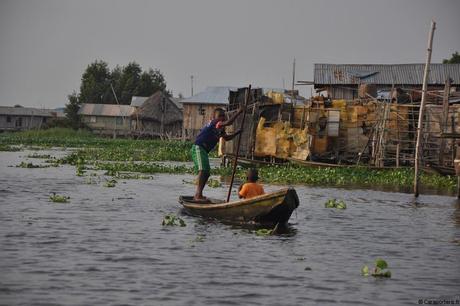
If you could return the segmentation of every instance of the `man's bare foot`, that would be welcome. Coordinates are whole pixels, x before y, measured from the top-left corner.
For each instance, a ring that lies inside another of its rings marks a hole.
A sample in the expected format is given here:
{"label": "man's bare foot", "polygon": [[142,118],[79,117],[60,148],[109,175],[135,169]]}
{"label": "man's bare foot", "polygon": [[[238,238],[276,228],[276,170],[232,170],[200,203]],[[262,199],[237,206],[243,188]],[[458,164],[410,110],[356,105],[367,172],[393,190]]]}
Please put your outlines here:
{"label": "man's bare foot", "polygon": [[204,201],[208,201],[210,200],[206,197],[202,196],[194,196],[193,200],[194,199],[195,201],[206,202]]}

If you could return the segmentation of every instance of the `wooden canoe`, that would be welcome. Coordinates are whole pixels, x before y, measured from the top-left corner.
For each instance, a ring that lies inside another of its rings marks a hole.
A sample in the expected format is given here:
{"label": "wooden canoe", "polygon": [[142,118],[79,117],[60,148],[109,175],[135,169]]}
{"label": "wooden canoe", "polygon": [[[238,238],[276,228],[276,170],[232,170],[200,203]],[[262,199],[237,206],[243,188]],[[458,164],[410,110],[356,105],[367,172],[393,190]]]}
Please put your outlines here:
{"label": "wooden canoe", "polygon": [[254,222],[264,224],[279,224],[283,225],[287,223],[292,213],[299,206],[299,198],[294,188],[287,188],[278,191],[247,199],[230,202],[226,202],[221,200],[211,199],[206,203],[196,203],[191,196],[180,196],[179,201],[183,206],[186,213],[193,215],[230,221],[245,222]]}

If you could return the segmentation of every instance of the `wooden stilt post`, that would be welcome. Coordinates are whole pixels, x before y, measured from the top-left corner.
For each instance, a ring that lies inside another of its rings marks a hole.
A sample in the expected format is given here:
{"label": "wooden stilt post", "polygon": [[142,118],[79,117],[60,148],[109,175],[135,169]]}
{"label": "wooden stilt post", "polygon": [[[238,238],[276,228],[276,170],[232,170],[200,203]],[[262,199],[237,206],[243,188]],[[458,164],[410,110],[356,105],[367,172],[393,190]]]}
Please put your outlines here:
{"label": "wooden stilt post", "polygon": [[414,166],[415,170],[414,179],[414,193],[415,197],[419,197],[419,161],[421,154],[420,150],[421,148],[421,143],[423,127],[423,123],[424,111],[426,102],[427,88],[427,84],[430,67],[432,50],[432,46],[434,31],[436,27],[436,24],[432,19],[428,42],[427,55],[425,67],[424,71],[422,91],[422,97],[419,111],[419,115],[417,129],[416,149],[415,154],[415,161]]}
{"label": "wooden stilt post", "polygon": [[[445,86],[443,98],[443,107],[441,121],[440,127],[441,129],[441,133],[447,133],[449,105],[450,85],[450,78],[448,75],[446,82],[445,81]],[[443,167],[444,165],[444,153],[446,145],[446,142],[445,138],[441,138],[440,150],[439,155],[439,166]]]}

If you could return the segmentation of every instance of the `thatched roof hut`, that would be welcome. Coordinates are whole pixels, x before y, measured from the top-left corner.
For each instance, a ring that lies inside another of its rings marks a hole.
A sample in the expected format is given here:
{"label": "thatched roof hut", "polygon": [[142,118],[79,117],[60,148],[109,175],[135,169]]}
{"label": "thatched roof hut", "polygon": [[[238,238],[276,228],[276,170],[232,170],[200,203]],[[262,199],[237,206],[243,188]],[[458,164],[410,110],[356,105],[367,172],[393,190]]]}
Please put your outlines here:
{"label": "thatched roof hut", "polygon": [[160,90],[146,99],[133,113],[132,118],[136,120],[136,126],[135,130],[142,133],[161,137],[166,136],[177,137],[181,134],[181,130],[183,118],[182,112],[173,100],[162,92]]}

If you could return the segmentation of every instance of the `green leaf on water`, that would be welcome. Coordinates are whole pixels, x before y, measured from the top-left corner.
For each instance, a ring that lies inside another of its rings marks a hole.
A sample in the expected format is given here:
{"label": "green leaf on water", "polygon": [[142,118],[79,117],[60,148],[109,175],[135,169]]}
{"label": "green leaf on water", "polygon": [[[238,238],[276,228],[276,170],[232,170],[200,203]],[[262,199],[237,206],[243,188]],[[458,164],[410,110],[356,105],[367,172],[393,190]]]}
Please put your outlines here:
{"label": "green leaf on water", "polygon": [[[375,266],[371,274],[374,277],[383,277],[390,278],[391,276],[391,271],[388,270],[388,265],[386,261],[380,258],[379,258],[375,260]],[[362,275],[364,276],[368,276],[369,274],[369,268],[366,264],[361,270]]]}
{"label": "green leaf on water", "polygon": [[164,226],[176,226],[185,227],[186,225],[185,221],[179,217],[176,216],[171,214],[167,214],[163,219],[162,224]]}
{"label": "green leaf on water", "polygon": [[340,201],[336,204],[336,208],[339,209],[345,209],[347,208],[346,204],[342,201]]}
{"label": "green leaf on water", "polygon": [[336,199],[330,199],[326,201],[325,206],[327,208],[335,208],[336,206]]}
{"label": "green leaf on water", "polygon": [[219,180],[210,178],[207,183],[209,187],[213,188],[217,188],[222,186],[222,184]]}
{"label": "green leaf on water", "polygon": [[382,274],[382,278],[383,277],[391,278],[391,271],[388,270]]}
{"label": "green leaf on water", "polygon": [[382,270],[387,268],[388,266],[387,262],[384,260],[380,258],[377,258],[375,262],[375,266]]}
{"label": "green leaf on water", "polygon": [[[391,271],[388,270],[384,271],[381,270],[377,268],[376,267],[376,272],[371,274],[373,275],[371,276],[378,277],[382,277],[391,278]],[[377,270],[378,269],[378,272]]]}
{"label": "green leaf on water", "polygon": [[325,207],[328,208],[346,209],[347,207],[344,201],[340,200],[339,202],[338,200],[334,198],[335,199],[330,199],[325,202]]}
{"label": "green leaf on water", "polygon": [[117,181],[113,179],[106,181],[104,185],[106,187],[107,187],[111,188],[116,186]]}
{"label": "green leaf on water", "polygon": [[369,269],[367,265],[364,265],[361,270],[362,275],[365,276],[369,276]]}
{"label": "green leaf on water", "polygon": [[62,195],[57,194],[55,193],[51,193],[53,194],[49,196],[50,201],[57,203],[65,203],[69,202],[70,198],[70,197]]}
{"label": "green leaf on water", "polygon": [[269,229],[265,229],[263,228],[261,229],[255,231],[257,232],[255,232],[257,236],[268,236],[272,234],[273,232],[273,231]]}

